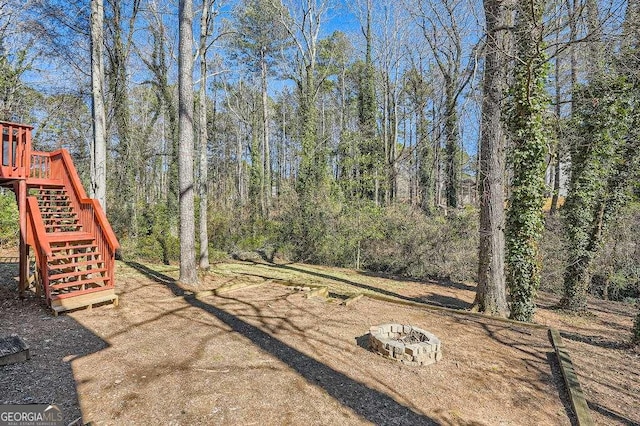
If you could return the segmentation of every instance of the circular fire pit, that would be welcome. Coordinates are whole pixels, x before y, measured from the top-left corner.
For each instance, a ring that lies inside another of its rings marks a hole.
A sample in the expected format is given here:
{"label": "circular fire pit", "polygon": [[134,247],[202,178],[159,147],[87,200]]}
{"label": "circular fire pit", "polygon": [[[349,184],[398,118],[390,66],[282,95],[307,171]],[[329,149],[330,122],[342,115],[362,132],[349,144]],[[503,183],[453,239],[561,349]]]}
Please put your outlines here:
{"label": "circular fire pit", "polygon": [[381,325],[370,327],[370,348],[375,352],[392,359],[397,360],[409,365],[427,365],[432,364],[442,359],[441,344],[439,339],[431,333],[411,325],[393,324],[385,324]]}

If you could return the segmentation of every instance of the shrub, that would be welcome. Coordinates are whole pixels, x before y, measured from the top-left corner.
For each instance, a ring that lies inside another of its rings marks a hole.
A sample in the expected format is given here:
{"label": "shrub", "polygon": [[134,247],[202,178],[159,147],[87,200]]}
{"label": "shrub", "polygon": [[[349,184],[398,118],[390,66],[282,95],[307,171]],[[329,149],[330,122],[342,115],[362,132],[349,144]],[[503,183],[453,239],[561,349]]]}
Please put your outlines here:
{"label": "shrub", "polygon": [[474,280],[477,272],[478,222],[477,209],[466,208],[447,217],[441,216],[428,217],[420,210],[409,205],[399,204],[384,208],[382,221],[383,225],[381,238],[370,240],[365,251],[365,268],[375,271],[404,275],[416,278],[437,277],[459,280]]}
{"label": "shrub", "polygon": [[0,188],[0,247],[13,246],[17,245],[19,237],[19,217],[17,205],[15,199],[15,195],[11,192]]}
{"label": "shrub", "polygon": [[590,289],[591,294],[607,299],[621,301],[627,299],[633,300],[640,297],[640,245],[637,239],[637,230],[640,226],[640,203],[633,203],[626,207],[621,213],[617,221],[612,222],[605,233],[602,246],[594,262],[592,271],[593,277]]}
{"label": "shrub", "polygon": [[564,236],[564,231],[562,227],[562,222],[559,216],[547,216],[543,236],[540,245],[540,253],[542,261],[541,278],[541,282],[540,289],[557,294],[562,294],[563,290],[563,274],[568,260],[563,240]]}

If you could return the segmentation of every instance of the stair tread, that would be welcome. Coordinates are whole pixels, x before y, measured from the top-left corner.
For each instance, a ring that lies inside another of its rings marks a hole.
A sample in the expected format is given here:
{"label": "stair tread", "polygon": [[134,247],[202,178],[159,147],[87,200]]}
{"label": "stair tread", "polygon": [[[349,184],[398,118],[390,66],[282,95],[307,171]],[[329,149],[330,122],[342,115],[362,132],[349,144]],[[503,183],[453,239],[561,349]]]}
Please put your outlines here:
{"label": "stair tread", "polygon": [[118,297],[112,287],[105,288],[99,287],[100,288],[89,289],[81,291],[52,296],[51,303],[52,309],[57,312],[78,308],[93,304],[111,301],[117,301]]}
{"label": "stair tread", "polygon": [[90,279],[73,281],[63,283],[55,284],[50,284],[50,288],[53,290],[58,290],[65,289],[71,287],[83,285],[88,284],[98,284],[98,282],[103,282],[108,280],[111,278],[108,276],[101,277],[95,277]]}
{"label": "stair tread", "polygon": [[[83,245],[65,246],[57,246],[51,247],[52,252],[58,252],[63,250],[74,249],[79,249],[94,248],[98,247],[94,244],[81,244]],[[65,256],[67,256],[67,254],[62,254],[64,255],[53,256],[53,258],[61,258]],[[93,253],[95,252],[85,252],[81,254],[86,254]],[[76,253],[79,254],[81,253]]]}
{"label": "stair tread", "polygon": [[[51,281],[64,278],[76,277],[84,275],[95,274],[104,273],[102,272],[107,272],[107,268],[98,268],[96,269],[83,270],[54,274],[52,274],[48,277]],[[99,278],[98,276],[93,278]],[[69,281],[72,282],[74,281]]]}
{"label": "stair tread", "polygon": [[77,217],[77,214],[74,212],[41,212],[41,215],[44,216],[53,216],[57,215],[59,216],[63,216],[64,214],[65,218],[68,218]]}
{"label": "stair tread", "polygon": [[[95,251],[97,252],[86,252],[70,254],[65,254],[55,255],[49,258],[51,260],[68,260],[74,258],[78,258],[88,256],[100,256],[101,254],[102,253]],[[82,247],[86,248],[92,248],[97,247],[94,245],[87,245]]]}
{"label": "stair tread", "polygon": [[82,266],[97,265],[105,262],[99,258],[94,260],[78,262],[65,263],[55,264],[49,264],[48,266],[50,271],[53,270],[58,270],[62,269],[73,268]]}
{"label": "stair tread", "polygon": [[94,238],[91,233],[83,232],[76,231],[74,232],[60,232],[48,235],[47,236],[50,243],[63,242],[85,241],[94,240]]}

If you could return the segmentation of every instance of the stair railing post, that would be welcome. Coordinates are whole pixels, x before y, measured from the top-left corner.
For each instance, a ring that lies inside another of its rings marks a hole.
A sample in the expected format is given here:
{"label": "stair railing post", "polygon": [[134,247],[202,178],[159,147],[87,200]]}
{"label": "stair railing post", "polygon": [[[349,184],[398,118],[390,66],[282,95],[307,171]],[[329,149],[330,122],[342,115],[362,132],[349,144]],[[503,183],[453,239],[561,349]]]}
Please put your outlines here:
{"label": "stair railing post", "polygon": [[19,250],[20,254],[19,275],[19,294],[21,298],[24,297],[24,292],[28,286],[28,259],[27,236],[27,213],[26,209],[27,187],[25,179],[21,179],[17,185],[19,214],[19,229],[20,233]]}

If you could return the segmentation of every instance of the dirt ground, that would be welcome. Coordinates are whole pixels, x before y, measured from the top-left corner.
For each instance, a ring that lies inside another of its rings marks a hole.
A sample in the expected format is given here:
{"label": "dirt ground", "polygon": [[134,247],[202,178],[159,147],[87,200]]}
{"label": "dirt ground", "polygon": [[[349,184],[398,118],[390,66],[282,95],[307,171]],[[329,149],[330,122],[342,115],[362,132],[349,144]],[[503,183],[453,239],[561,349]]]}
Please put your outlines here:
{"label": "dirt ground", "polygon": [[[461,309],[469,306],[475,290],[471,283],[419,282],[378,277],[347,270],[295,264],[275,265],[247,262],[232,262],[216,265],[199,290],[239,283],[253,283],[261,286],[197,298],[175,284],[176,267],[118,262],[117,285],[121,305],[78,311],[55,318],[36,299],[18,300],[15,295],[17,264],[6,257],[0,264],[0,336],[17,332],[31,347],[32,359],[25,363],[0,367],[0,403],[46,402],[59,404],[69,422],[78,419],[96,424],[324,424],[565,425],[574,422],[557,362],[546,331],[455,313],[433,311],[365,298],[345,307],[338,302],[355,293],[378,294]],[[597,424],[640,424],[640,354],[625,345],[633,318],[633,307],[617,303],[592,301],[593,318],[572,317],[553,309],[554,297],[542,294],[536,321],[560,329],[573,360]],[[444,360],[427,367],[409,367],[365,350],[368,327],[387,322],[412,324],[435,333],[443,342]],[[298,287],[329,286],[331,299],[309,298]]]}

